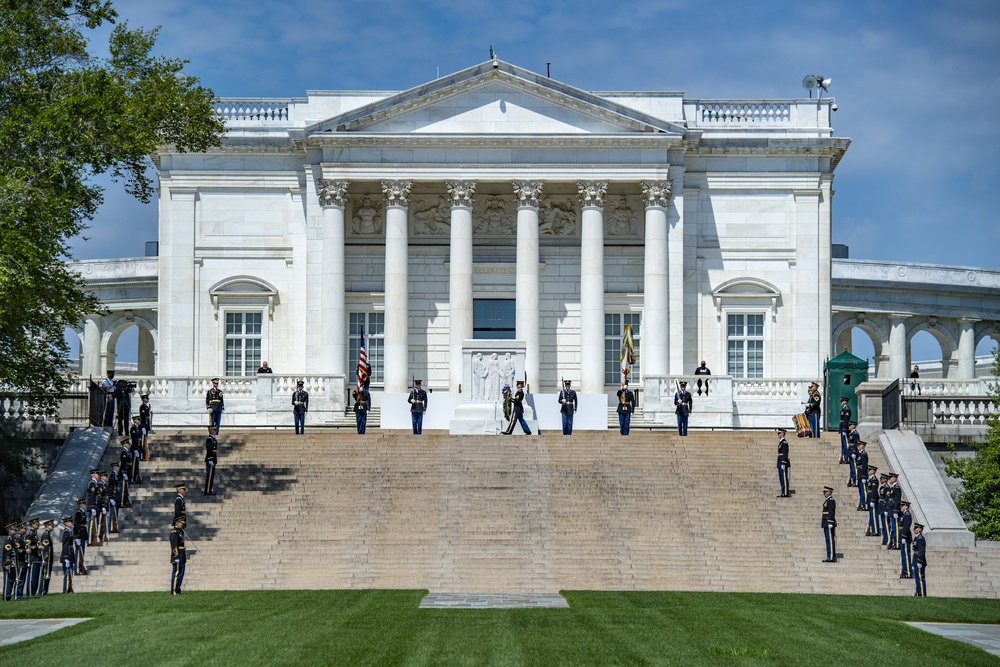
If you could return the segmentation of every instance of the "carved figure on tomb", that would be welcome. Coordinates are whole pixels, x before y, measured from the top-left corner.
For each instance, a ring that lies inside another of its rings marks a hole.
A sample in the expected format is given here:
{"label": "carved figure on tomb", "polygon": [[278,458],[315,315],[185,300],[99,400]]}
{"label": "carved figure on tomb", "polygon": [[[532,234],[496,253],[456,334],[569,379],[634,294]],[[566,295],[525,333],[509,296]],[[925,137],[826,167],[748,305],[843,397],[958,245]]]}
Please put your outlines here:
{"label": "carved figure on tomb", "polygon": [[557,201],[552,198],[548,198],[539,210],[539,235],[571,236],[575,229],[576,218],[575,203],[569,198],[561,202]]}
{"label": "carved figure on tomb", "polygon": [[490,401],[499,400],[501,397],[501,390],[502,386],[501,379],[501,371],[499,359],[497,353],[493,353],[490,358],[486,363],[485,370],[485,382],[484,399]]}
{"label": "carved figure on tomb", "polygon": [[414,224],[414,234],[439,236],[448,234],[450,230],[450,204],[445,197],[439,196],[436,203],[429,203],[423,208],[415,212],[413,216]]}
{"label": "carved figure on tomb", "polygon": [[625,195],[620,195],[610,212],[608,218],[608,234],[616,236],[637,236],[639,231],[639,222],[634,210],[629,204]]}
{"label": "carved figure on tomb", "polygon": [[382,233],[382,226],[381,207],[378,202],[373,202],[370,195],[365,195],[361,201],[361,205],[356,211],[352,221],[352,229],[355,234],[363,235],[378,234]]}
{"label": "carved figure on tomb", "polygon": [[501,378],[501,386],[514,386],[515,364],[510,352],[507,352],[500,366]]}
{"label": "carved figure on tomb", "polygon": [[473,400],[481,400],[483,397],[483,393],[485,373],[485,364],[482,357],[482,353],[473,354],[471,369],[472,369],[472,379],[471,394]]}

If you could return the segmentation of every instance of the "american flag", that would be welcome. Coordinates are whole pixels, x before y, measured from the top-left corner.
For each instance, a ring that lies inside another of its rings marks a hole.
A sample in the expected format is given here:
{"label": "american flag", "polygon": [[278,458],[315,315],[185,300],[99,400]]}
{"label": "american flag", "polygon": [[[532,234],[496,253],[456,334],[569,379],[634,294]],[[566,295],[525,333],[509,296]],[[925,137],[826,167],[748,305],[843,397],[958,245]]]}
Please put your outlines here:
{"label": "american flag", "polygon": [[368,368],[366,350],[364,326],[361,324],[357,372],[357,390],[359,394],[367,382],[368,378]]}

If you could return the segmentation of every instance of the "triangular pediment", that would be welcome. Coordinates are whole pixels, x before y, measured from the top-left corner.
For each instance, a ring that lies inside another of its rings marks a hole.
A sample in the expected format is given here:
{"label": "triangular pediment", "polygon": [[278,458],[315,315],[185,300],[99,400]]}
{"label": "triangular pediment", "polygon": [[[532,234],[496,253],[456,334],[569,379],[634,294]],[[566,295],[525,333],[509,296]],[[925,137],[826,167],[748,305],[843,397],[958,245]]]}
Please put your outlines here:
{"label": "triangular pediment", "polygon": [[573,87],[499,61],[491,61],[397,94],[306,128],[306,133],[441,134],[501,135],[663,133],[680,137],[686,131],[683,125],[662,120]]}

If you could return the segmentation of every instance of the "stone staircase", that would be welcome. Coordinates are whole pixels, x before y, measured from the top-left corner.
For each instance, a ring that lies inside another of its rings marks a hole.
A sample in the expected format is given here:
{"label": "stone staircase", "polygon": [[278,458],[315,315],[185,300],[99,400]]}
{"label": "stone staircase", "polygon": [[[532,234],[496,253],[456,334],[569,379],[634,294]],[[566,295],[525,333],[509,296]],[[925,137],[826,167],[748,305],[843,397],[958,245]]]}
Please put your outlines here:
{"label": "stone staircase", "polygon": [[[899,555],[864,536],[867,513],[855,511],[857,491],[846,487],[847,467],[836,464],[840,448],[835,433],[816,440],[791,439],[793,498],[777,500],[777,480],[773,478],[777,442],[771,432],[697,432],[683,439],[668,431],[635,432],[628,439],[611,432],[512,438],[426,434],[422,437],[375,430],[363,435],[314,428],[298,438],[287,431],[222,431],[216,497],[201,496],[203,437],[158,430],[152,448],[155,460],[144,465],[145,486],[133,490],[133,509],[122,513],[123,532],[104,547],[87,550],[91,576],[76,578],[77,591],[167,590],[170,572],[168,538],[175,482],[188,482],[189,545],[198,548],[188,565],[187,589],[425,588],[435,592],[550,593],[563,589],[757,591],[912,595],[912,581],[898,579]],[[996,597],[1000,592],[1000,550],[982,542],[977,548],[935,547],[930,535],[928,587],[933,596]],[[826,565],[820,523],[823,485],[837,488],[840,563]],[[883,467],[883,455],[873,446],[872,463]]]}

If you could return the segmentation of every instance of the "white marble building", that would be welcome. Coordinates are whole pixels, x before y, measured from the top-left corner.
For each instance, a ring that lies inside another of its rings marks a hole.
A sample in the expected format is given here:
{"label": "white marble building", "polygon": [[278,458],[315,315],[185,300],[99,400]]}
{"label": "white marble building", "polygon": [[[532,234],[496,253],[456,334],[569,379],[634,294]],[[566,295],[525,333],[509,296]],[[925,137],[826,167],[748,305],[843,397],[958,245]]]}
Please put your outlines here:
{"label": "white marble building", "polygon": [[[633,324],[640,359],[633,376],[647,417],[672,418],[673,381],[705,360],[716,375],[738,378],[806,380],[820,377],[831,348],[831,222],[833,173],[851,140],[833,136],[829,99],[696,100],[674,92],[587,92],[495,59],[406,91],[309,91],[305,98],[220,100],[217,107],[230,129],[222,147],[194,155],[163,148],[156,157],[160,188],[159,253],[155,303],[138,302],[128,316],[148,329],[140,366],[154,366],[158,378],[254,377],[259,362],[267,359],[278,374],[310,376],[330,411],[342,409],[354,377],[358,326],[365,324],[383,425],[406,427],[392,422],[414,376],[432,390],[431,425],[445,426],[456,405],[473,395],[463,383],[469,345],[491,339],[515,339],[524,345],[519,365],[540,406],[553,399],[566,377],[592,406],[605,406],[618,385],[618,344],[624,324]],[[84,328],[84,372],[98,375],[114,361],[105,326],[98,346]]]}

